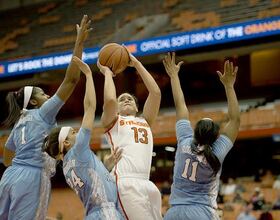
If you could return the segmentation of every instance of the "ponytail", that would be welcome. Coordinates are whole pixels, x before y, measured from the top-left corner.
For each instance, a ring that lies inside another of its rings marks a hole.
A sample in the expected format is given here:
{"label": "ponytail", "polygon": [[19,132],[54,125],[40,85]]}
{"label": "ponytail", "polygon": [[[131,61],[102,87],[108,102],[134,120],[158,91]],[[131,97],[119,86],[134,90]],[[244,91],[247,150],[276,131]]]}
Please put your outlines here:
{"label": "ponytail", "polygon": [[44,151],[48,153],[52,158],[55,158],[59,153],[59,143],[58,138],[61,128],[62,127],[55,127],[57,128],[53,128],[50,133],[44,140],[44,142],[42,147],[42,151]]}
{"label": "ponytail", "polygon": [[198,144],[196,140],[194,139],[191,145],[191,151],[196,154],[198,155],[202,155],[203,154],[214,172],[214,175],[216,175],[220,169],[221,168],[221,164],[217,157],[216,156],[212,151],[212,146],[208,144],[202,145],[205,147],[201,150],[198,149]]}
{"label": "ponytail", "polygon": [[20,91],[13,92],[9,92],[7,96],[6,97],[6,101],[8,105],[8,115],[3,124],[7,127],[9,127],[13,126],[20,116],[23,104],[23,98],[24,94],[23,89],[18,90]]}
{"label": "ponytail", "polygon": [[[3,123],[6,127],[10,127],[14,125],[18,120],[20,118],[21,112],[23,108],[30,109],[32,109],[37,106],[32,105],[29,101],[38,91],[37,87],[26,86],[14,92],[9,92],[7,96],[6,95],[6,100],[8,107],[8,115],[4,122]],[[26,92],[24,91],[28,91],[26,95]]]}
{"label": "ponytail", "polygon": [[[221,167],[221,163],[213,152],[213,144],[216,140],[218,137],[219,133],[219,129],[220,129],[218,124],[213,122],[210,118],[205,118],[197,122],[194,132],[194,140],[191,148],[193,152],[199,154],[203,154],[211,167],[215,175],[218,173]],[[203,149],[199,149],[198,145],[203,146]]]}
{"label": "ponytail", "polygon": [[215,175],[217,174],[221,167],[221,163],[220,162],[216,156],[213,152],[212,150],[212,146],[210,145],[205,145],[204,154],[205,157],[207,161],[210,165],[213,170]]}

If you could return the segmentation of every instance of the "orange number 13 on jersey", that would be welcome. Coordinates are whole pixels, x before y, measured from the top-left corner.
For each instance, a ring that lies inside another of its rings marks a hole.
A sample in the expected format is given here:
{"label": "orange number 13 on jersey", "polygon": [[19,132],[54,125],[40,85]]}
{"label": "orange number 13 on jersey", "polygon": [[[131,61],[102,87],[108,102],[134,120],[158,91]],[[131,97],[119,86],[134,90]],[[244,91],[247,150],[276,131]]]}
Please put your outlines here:
{"label": "orange number 13 on jersey", "polygon": [[145,128],[141,128],[131,127],[131,128],[134,132],[134,138],[136,143],[140,143],[139,142],[144,144],[148,144],[148,133],[146,129]]}

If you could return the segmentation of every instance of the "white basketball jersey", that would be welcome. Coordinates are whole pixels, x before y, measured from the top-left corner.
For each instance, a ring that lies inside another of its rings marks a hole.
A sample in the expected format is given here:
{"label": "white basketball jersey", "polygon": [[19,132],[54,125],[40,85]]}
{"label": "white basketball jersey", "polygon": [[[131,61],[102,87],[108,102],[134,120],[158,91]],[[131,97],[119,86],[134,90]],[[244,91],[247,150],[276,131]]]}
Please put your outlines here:
{"label": "white basketball jersey", "polygon": [[145,119],[143,118],[131,116],[118,116],[118,119],[115,123],[111,129],[106,132],[106,136],[109,144],[111,144],[113,148],[119,147],[119,148],[123,149],[122,157],[118,164],[114,167],[113,172],[119,176],[117,177],[135,176],[139,175],[144,177],[148,179],[149,177],[151,165],[153,146],[153,138],[151,130],[149,125]]}

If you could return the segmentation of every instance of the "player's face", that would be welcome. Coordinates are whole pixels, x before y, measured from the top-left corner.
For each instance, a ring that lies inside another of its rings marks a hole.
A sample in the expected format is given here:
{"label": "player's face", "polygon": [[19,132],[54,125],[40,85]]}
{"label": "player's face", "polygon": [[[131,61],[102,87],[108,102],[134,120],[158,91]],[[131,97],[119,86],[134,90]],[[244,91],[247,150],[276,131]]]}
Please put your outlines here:
{"label": "player's face", "polygon": [[34,96],[34,100],[35,98],[37,102],[37,106],[39,107],[43,105],[45,101],[46,102],[49,98],[50,96],[46,94],[45,93],[41,88],[37,87],[36,88],[36,94]]}
{"label": "player's face", "polygon": [[72,128],[71,127],[67,136],[67,141],[69,141],[71,145],[72,146],[73,146],[76,140],[77,132],[75,129]]}
{"label": "player's face", "polygon": [[120,114],[123,115],[135,115],[138,110],[136,103],[134,99],[131,94],[125,93],[121,95],[120,95],[118,99],[118,109]]}

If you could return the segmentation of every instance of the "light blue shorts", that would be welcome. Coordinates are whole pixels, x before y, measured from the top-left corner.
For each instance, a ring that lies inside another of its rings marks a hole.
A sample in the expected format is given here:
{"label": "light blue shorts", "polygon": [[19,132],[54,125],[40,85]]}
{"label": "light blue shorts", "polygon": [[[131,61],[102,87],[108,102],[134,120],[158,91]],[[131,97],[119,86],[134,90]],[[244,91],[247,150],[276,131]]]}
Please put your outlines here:
{"label": "light blue shorts", "polygon": [[219,220],[218,214],[215,209],[213,209],[209,207],[201,205],[177,205],[175,206],[174,206],[169,209],[164,217],[164,220]]}
{"label": "light blue shorts", "polygon": [[0,220],[15,220],[17,219],[32,220],[35,218],[40,200],[41,196],[40,195],[41,173],[41,169],[28,166],[22,166],[14,165],[7,168],[2,177],[0,184]]}
{"label": "light blue shorts", "polygon": [[124,220],[123,216],[114,203],[106,203],[108,204],[103,204],[101,208],[94,208],[88,212],[90,213],[85,217],[85,220]]}

